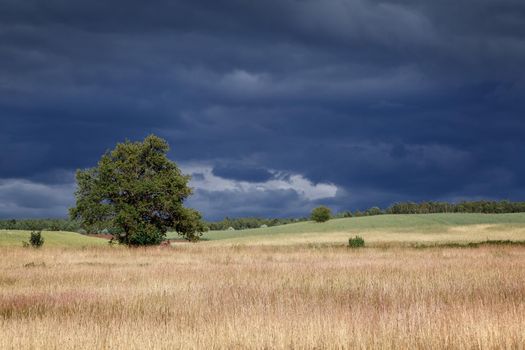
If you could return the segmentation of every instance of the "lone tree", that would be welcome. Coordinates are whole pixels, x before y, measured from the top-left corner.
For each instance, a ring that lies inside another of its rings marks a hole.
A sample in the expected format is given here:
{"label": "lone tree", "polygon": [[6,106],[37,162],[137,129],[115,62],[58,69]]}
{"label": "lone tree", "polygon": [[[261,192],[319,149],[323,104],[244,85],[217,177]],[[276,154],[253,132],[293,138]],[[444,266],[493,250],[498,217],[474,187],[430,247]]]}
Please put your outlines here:
{"label": "lone tree", "polygon": [[311,220],[315,221],[316,222],[325,222],[331,219],[331,211],[328,207],[322,206],[321,206],[312,210],[311,215]]}
{"label": "lone tree", "polygon": [[76,207],[70,209],[70,218],[79,220],[86,228],[98,230],[107,227],[112,228],[111,232],[119,242],[129,245],[149,245],[158,244],[163,240],[168,229],[173,229],[186,239],[190,241],[198,240],[204,230],[200,213],[183,206],[183,202],[193,192],[188,185],[190,177],[182,174],[177,165],[166,157],[169,146],[166,141],[154,135],[150,135],[141,142],[126,142],[117,144],[115,149],[104,154],[96,167],[84,170],[78,170],[76,174],[77,185],[76,198]]}

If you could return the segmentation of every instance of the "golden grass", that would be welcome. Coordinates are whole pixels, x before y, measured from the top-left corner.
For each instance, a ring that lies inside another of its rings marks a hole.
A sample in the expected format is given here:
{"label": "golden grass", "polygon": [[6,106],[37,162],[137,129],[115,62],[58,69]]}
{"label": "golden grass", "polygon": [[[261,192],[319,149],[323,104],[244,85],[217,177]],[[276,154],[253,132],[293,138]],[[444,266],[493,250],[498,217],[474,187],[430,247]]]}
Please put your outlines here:
{"label": "golden grass", "polygon": [[7,349],[179,349],[291,349],[346,349],[405,349],[412,348],[435,349],[523,349],[525,341],[525,248],[506,246],[456,249],[448,248],[414,249],[401,248],[352,250],[343,248],[253,247],[221,247],[199,244],[186,244],[170,249],[133,249],[104,247],[84,249],[44,248],[40,250],[17,248],[0,248],[0,349]]}

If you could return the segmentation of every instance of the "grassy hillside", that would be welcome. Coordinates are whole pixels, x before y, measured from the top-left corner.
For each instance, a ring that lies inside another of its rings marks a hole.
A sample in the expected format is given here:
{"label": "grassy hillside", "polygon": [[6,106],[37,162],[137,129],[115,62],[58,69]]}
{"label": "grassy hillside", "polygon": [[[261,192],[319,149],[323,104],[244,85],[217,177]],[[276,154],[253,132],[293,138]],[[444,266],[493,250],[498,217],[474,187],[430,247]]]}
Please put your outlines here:
{"label": "grassy hillside", "polygon": [[489,239],[502,239],[525,240],[525,213],[513,214],[473,214],[455,213],[451,214],[390,215],[337,219],[324,223],[305,222],[265,228],[235,231],[211,231],[205,234],[203,238],[224,243],[286,244],[303,243],[345,243],[349,237],[357,234],[363,236],[367,242],[377,243],[392,242],[452,242],[479,241]]}
{"label": "grassy hillside", "polygon": [[[106,245],[107,241],[103,239],[85,236],[74,232],[52,231],[43,231],[42,234],[45,241],[44,246],[67,247],[78,247],[87,246]],[[14,230],[0,230],[0,246],[21,246],[23,241],[29,242],[30,231]]]}
{"label": "grassy hillside", "polygon": [[[513,214],[458,214],[391,215],[338,219],[324,223],[304,222],[272,227],[246,230],[230,231],[210,231],[202,237],[209,241],[205,244],[258,244],[283,245],[318,243],[326,243],[345,244],[351,236],[360,235],[365,239],[368,245],[380,245],[389,243],[421,243],[474,242],[492,239],[513,240],[525,240],[525,213]],[[44,231],[45,246],[74,247],[106,245],[107,241],[103,239],[85,236],[72,232],[56,232]],[[23,241],[28,241],[30,231],[0,230],[0,246],[21,246]],[[175,233],[169,233],[168,238],[179,238]]]}

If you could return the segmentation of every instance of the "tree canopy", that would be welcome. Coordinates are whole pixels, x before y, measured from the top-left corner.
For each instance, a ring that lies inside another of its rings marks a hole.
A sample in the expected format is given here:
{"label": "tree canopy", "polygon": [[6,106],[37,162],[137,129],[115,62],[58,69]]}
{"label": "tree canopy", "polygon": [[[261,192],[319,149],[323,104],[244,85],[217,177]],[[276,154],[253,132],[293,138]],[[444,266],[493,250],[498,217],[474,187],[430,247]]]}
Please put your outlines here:
{"label": "tree canopy", "polygon": [[149,245],[161,243],[169,229],[173,229],[186,239],[192,241],[197,240],[204,230],[200,213],[192,209],[184,207],[183,202],[193,192],[188,185],[190,177],[182,173],[175,163],[167,158],[169,146],[166,141],[154,135],[150,135],[141,142],[129,142],[119,143],[114,149],[105,153],[101,158],[96,167],[84,170],[78,170],[76,174],[77,185],[76,198],[76,207],[70,209],[70,215],[72,219],[80,220],[84,227],[100,231],[104,228],[110,228],[113,235],[121,243],[132,245]]}
{"label": "tree canopy", "polygon": [[318,207],[313,209],[311,213],[311,220],[315,221],[316,222],[325,222],[331,219],[331,211],[328,207],[324,206],[320,206]]}

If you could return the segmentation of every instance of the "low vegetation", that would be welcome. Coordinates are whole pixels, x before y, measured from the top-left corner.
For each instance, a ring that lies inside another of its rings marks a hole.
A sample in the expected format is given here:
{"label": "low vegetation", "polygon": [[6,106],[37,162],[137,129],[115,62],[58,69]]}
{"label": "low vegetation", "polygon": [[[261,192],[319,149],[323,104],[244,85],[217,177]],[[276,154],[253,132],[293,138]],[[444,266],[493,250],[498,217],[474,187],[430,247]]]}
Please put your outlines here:
{"label": "low vegetation", "polygon": [[42,235],[41,231],[33,231],[30,233],[29,244],[30,246],[34,248],[40,248],[44,243],[44,239],[42,236]]}
{"label": "low vegetation", "polygon": [[349,239],[348,246],[351,248],[361,248],[365,246],[365,242],[363,238],[359,236],[355,236],[355,237]]}
{"label": "low vegetation", "polygon": [[485,246],[477,248],[383,249],[307,248],[291,247],[217,247],[200,244],[183,244],[175,248],[116,249],[108,247],[66,250],[47,247],[42,249],[2,248],[0,263],[0,349],[58,348],[63,349],[231,349],[240,348],[263,349],[419,349],[520,349],[525,341],[525,250],[518,246]]}
{"label": "low vegetation", "polygon": [[181,348],[190,349],[273,348],[405,349],[410,348],[519,348],[525,341],[525,287],[522,282],[525,278],[525,214],[427,214],[423,215],[384,215],[356,218],[335,219],[322,223],[306,222],[240,231],[214,231],[206,233],[206,241],[197,244],[177,243],[154,247],[135,249],[109,245],[107,240],[69,232],[41,232],[46,245],[40,249],[22,249],[21,244],[32,232],[0,230],[0,349],[58,348],[63,349],[101,348],[106,349]]}

